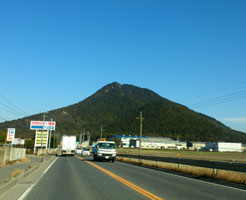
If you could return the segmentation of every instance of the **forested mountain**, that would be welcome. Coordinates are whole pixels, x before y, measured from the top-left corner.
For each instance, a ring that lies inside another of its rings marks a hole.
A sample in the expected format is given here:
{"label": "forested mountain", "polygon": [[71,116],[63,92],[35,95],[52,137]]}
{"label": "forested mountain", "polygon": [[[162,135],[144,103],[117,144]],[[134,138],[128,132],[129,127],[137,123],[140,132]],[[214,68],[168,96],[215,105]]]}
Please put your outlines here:
{"label": "forested mountain", "polygon": [[[80,102],[67,107],[62,108],[55,110],[49,111],[48,116],[57,122],[56,132],[61,135],[66,134],[78,134],[84,129],[90,132],[92,139],[100,135],[100,126],[104,127],[103,135],[109,137],[115,134],[124,134],[139,135],[139,120],[135,119],[139,116],[141,110],[144,118],[143,125],[143,134],[147,136],[157,136],[170,137],[174,139],[178,136],[180,140],[205,141],[220,141],[241,142],[246,143],[246,134],[233,130],[212,118],[193,111],[184,106],[168,100],[162,97],[150,90],[141,88],[128,84],[121,85],[115,82],[104,87],[88,98]],[[29,130],[30,124],[30,120],[42,120],[41,114],[40,114],[0,124],[0,131],[8,127],[16,127],[17,136],[22,136],[29,137],[34,135],[34,131]]]}

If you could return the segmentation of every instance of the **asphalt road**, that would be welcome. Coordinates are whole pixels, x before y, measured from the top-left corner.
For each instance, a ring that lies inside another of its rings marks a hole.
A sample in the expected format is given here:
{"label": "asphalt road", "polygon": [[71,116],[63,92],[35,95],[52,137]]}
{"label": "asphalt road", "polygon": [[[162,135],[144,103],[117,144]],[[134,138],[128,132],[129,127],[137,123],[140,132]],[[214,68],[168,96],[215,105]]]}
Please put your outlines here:
{"label": "asphalt road", "polygon": [[[118,162],[95,162],[90,158],[84,158],[89,161],[81,160],[75,157],[59,157],[56,161],[34,187],[30,189],[30,191],[25,198],[25,200],[64,199],[76,200],[79,199],[84,199],[88,200],[93,199],[115,199],[119,200],[134,199],[155,199],[154,196],[149,198],[147,197],[149,193],[166,200],[184,200],[201,199],[208,200],[210,199],[223,200],[229,199],[246,200],[246,191],[213,184],[201,181],[178,176],[159,171]],[[133,183],[135,187],[131,187]]]}

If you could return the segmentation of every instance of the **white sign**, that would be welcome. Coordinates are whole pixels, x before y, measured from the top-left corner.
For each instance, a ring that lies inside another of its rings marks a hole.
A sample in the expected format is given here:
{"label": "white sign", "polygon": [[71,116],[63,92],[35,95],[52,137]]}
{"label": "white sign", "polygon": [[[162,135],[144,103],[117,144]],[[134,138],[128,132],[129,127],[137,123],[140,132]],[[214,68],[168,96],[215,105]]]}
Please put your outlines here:
{"label": "white sign", "polygon": [[13,145],[17,145],[21,144],[21,139],[19,138],[14,138],[14,140],[12,142]]}
{"label": "white sign", "polygon": [[24,145],[25,144],[25,140],[23,139],[21,139],[20,145]]}
{"label": "white sign", "polygon": [[55,130],[55,128],[56,122],[54,121],[44,121],[46,122],[40,121],[31,121],[30,125],[30,129],[33,130]]}
{"label": "white sign", "polygon": [[7,135],[7,141],[13,141],[15,137],[15,128],[8,128]]}

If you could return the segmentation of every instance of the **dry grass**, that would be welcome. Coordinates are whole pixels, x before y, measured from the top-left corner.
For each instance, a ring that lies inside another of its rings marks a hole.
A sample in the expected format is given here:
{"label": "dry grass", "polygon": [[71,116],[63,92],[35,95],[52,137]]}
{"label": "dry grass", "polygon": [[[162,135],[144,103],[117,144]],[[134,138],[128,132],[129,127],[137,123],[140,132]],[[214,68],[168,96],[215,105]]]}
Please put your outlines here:
{"label": "dry grass", "polygon": [[[203,160],[220,161],[231,162],[235,162],[246,163],[246,152],[241,153],[237,152],[216,152],[196,151],[176,150],[155,149],[154,149],[142,149],[141,151],[141,155],[155,156],[164,157],[172,157],[177,158],[177,154],[179,154],[181,158],[194,159]],[[121,149],[117,149],[117,153],[128,154],[133,154],[138,155],[139,151],[139,149],[127,149],[119,148]]]}
{"label": "dry grass", "polygon": [[24,162],[30,162],[30,159],[28,158],[21,158],[23,159],[13,161],[9,161],[4,163],[0,163],[0,168],[7,165],[13,165],[18,164]]}
{"label": "dry grass", "polygon": [[13,171],[10,176],[10,178],[13,178],[19,176],[22,172],[23,174],[24,170],[16,169],[18,170]]}
{"label": "dry grass", "polygon": [[[213,169],[208,168],[198,167],[186,165],[181,165],[170,163],[151,161],[145,160],[141,160],[140,163],[142,165],[147,166],[160,168],[172,171],[176,171],[188,174],[191,174],[198,177],[208,177],[223,180],[241,184],[246,184],[246,174],[244,173],[231,171],[223,170],[216,170],[216,174],[215,175]],[[135,159],[127,158],[117,157],[117,160],[130,163],[139,164],[139,159]]]}
{"label": "dry grass", "polygon": [[242,184],[246,184],[246,173],[236,172],[221,170],[217,170],[217,175],[215,177],[216,179],[220,179],[233,182]]}
{"label": "dry grass", "polygon": [[22,158],[22,159],[11,161],[5,163],[5,165],[11,165],[18,164],[24,162],[30,162],[30,159],[28,158]]}
{"label": "dry grass", "polygon": [[23,158],[19,160],[21,161],[19,162],[30,162],[30,158]]}
{"label": "dry grass", "polygon": [[0,163],[0,168],[6,165],[5,164],[5,163]]}

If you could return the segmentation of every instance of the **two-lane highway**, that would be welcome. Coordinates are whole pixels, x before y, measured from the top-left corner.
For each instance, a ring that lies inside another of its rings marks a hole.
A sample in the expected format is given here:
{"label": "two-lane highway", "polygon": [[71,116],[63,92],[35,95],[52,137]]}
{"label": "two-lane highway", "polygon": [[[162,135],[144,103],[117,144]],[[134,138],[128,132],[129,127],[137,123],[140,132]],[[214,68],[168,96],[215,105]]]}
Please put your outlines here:
{"label": "two-lane highway", "polygon": [[195,199],[213,199],[224,200],[229,199],[246,200],[246,191],[218,185],[196,180],[178,176],[159,171],[118,162],[95,162],[90,158],[80,159],[76,157],[59,157],[56,161],[36,185],[24,196],[26,200],[61,199],[80,199],[80,200],[84,199],[88,200],[93,199],[115,199],[119,200],[124,199],[163,199],[167,200],[174,199],[186,200]]}

